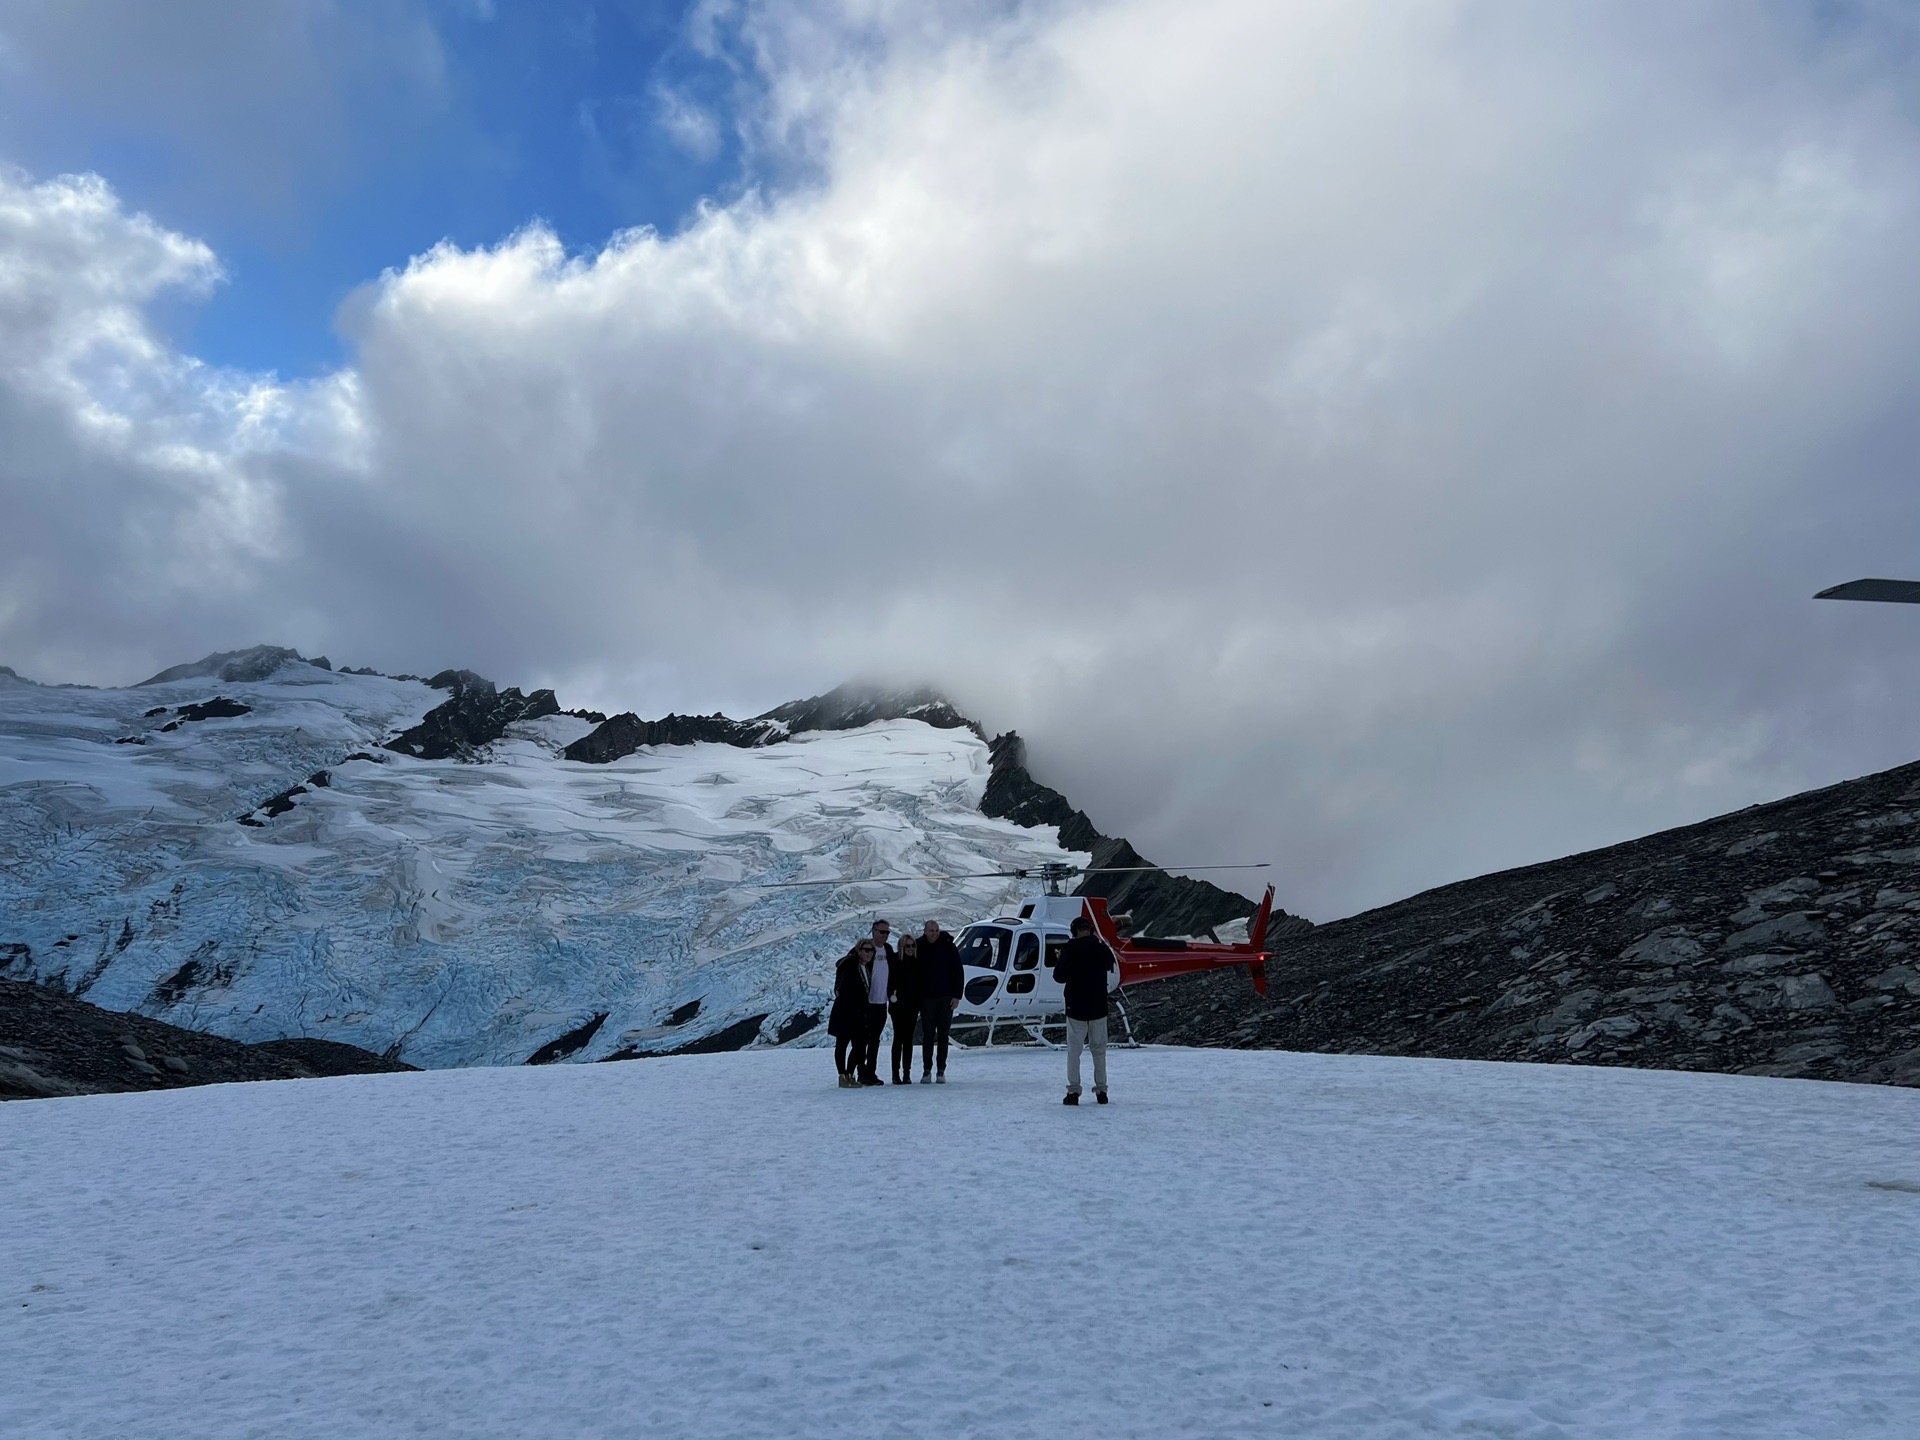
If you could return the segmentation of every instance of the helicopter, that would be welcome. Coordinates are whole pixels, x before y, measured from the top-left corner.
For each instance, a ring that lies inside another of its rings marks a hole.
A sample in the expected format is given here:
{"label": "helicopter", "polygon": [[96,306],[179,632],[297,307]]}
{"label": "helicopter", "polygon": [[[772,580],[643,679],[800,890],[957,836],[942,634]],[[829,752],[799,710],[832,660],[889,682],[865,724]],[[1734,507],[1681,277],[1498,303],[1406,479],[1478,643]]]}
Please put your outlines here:
{"label": "helicopter", "polygon": [[1014,911],[965,925],[956,940],[965,975],[954,1031],[984,1030],[990,1044],[999,1025],[1023,1029],[1035,1040],[1048,1046],[1047,1029],[1064,1029],[1064,991],[1055,971],[1074,920],[1086,915],[1119,962],[1109,981],[1128,1044],[1135,1044],[1121,990],[1149,981],[1228,968],[1245,969],[1257,994],[1267,993],[1265,939],[1275,893],[1268,885],[1243,943],[1226,943],[1123,935],[1103,896],[1066,895],[1063,884],[1076,876],[1182,870],[1270,869],[1266,862],[1249,865],[1084,867],[1049,861],[1038,866],[987,872],[776,882],[765,889],[900,881],[1003,878],[1039,881],[1043,889],[1025,899]]}

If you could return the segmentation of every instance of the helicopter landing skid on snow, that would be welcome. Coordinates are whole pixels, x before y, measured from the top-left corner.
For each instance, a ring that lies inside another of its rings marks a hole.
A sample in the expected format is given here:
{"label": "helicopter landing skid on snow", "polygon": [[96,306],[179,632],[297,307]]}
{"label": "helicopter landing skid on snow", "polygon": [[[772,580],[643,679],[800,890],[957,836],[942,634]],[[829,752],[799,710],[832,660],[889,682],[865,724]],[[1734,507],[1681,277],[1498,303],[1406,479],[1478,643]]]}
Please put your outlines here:
{"label": "helicopter landing skid on snow", "polygon": [[[995,1044],[996,1027],[1010,1032],[1023,1030],[1028,1038],[1025,1044],[1057,1051],[1064,1047],[1067,1018],[1063,1011],[1050,1014],[1022,1017],[1009,1017],[993,1015],[955,1018],[949,1030],[958,1039],[961,1032],[985,1032],[982,1044],[989,1046]],[[1119,1017],[1124,1038],[1115,1042],[1120,1048],[1135,1049],[1142,1048],[1133,1033],[1124,1000],[1115,992],[1111,1000]],[[1060,1039],[1048,1039],[1048,1030],[1058,1031]]]}

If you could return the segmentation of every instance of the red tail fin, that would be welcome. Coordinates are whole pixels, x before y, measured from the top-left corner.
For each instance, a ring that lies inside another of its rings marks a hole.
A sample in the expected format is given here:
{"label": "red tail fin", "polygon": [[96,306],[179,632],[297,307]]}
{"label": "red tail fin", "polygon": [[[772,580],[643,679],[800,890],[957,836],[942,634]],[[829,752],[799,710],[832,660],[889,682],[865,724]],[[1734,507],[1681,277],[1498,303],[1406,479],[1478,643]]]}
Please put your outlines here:
{"label": "red tail fin", "polygon": [[1274,899],[1274,887],[1270,885],[1266,890],[1258,910],[1249,927],[1248,948],[1257,951],[1263,950]]}

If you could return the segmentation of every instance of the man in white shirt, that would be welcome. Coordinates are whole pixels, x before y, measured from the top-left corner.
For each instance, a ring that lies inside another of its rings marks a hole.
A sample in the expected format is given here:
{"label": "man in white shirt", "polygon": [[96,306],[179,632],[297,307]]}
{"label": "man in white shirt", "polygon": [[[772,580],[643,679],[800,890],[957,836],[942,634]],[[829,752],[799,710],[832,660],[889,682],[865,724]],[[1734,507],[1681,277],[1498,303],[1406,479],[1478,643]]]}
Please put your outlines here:
{"label": "man in white shirt", "polygon": [[862,1059],[860,1085],[877,1086],[885,1084],[877,1076],[877,1061],[887,1018],[887,1001],[890,983],[890,970],[894,952],[889,942],[890,924],[884,920],[876,920],[871,927],[874,950],[868,994],[869,1022],[867,1042]]}

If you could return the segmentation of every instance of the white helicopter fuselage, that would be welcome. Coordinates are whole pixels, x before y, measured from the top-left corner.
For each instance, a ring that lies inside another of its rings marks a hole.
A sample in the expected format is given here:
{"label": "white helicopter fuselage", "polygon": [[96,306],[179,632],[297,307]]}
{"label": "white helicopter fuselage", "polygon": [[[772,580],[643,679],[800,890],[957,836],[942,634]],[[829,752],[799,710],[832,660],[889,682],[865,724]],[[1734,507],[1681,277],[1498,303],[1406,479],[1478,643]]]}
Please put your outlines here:
{"label": "white helicopter fuselage", "polygon": [[[1070,938],[1070,922],[1085,913],[1085,903],[1080,897],[1039,895],[1024,900],[1016,913],[970,924],[960,934],[958,943],[965,976],[958,1017],[975,1020],[1037,1019],[1062,1014],[1065,1007],[1063,990],[1055,969],[1060,953]],[[1119,988],[1118,966],[1109,976],[1109,991]]]}

